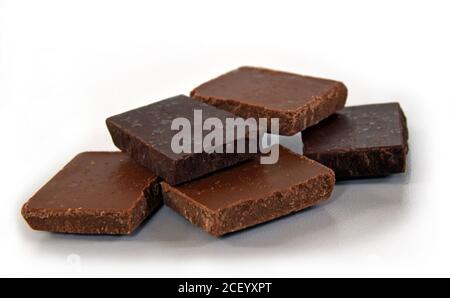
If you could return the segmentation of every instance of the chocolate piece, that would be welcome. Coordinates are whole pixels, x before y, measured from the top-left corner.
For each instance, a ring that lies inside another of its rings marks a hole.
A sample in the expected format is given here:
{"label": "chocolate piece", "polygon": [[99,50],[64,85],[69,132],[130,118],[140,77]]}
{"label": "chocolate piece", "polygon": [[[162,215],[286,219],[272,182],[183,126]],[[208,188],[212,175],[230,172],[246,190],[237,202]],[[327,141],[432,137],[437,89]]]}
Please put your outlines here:
{"label": "chocolate piece", "polygon": [[325,201],[330,197],[334,186],[335,180],[333,171],[307,158],[281,148],[279,162],[271,165],[261,165],[257,159],[185,184],[174,187],[162,182],[162,190],[165,203],[193,223],[215,236],[219,236],[265,222],[303,209]]}
{"label": "chocolate piece", "polygon": [[343,179],[363,177],[380,176],[396,173],[405,172],[408,147],[407,142],[408,134],[405,115],[398,103],[386,103],[348,107],[316,125],[303,132],[304,154],[309,157],[335,170],[336,178]]}
{"label": "chocolate piece", "polygon": [[191,97],[228,111],[243,118],[280,118],[280,134],[293,135],[318,122],[344,107],[347,96],[347,89],[344,84],[339,82],[260,68],[242,67],[196,87],[191,93]]}
{"label": "chocolate piece", "polygon": [[[203,119],[214,117],[220,119],[225,126],[226,118],[237,118],[232,114],[227,112],[197,101],[193,100],[186,96],[180,95],[109,118],[106,122],[115,145],[123,151],[127,153],[135,160],[171,184],[177,184],[182,183],[226,167],[231,166],[256,156],[256,154],[220,153],[209,153],[205,151],[198,153],[174,153],[171,146],[172,139],[179,131],[171,130],[172,120],[181,117],[186,118],[191,124],[193,131],[195,123],[194,110],[201,111]],[[193,132],[189,138],[189,142],[193,145],[196,141]],[[216,146],[223,146],[223,152],[226,152],[226,141]],[[227,136],[225,127],[222,135]],[[234,141],[236,145],[239,138],[235,137]]]}
{"label": "chocolate piece", "polygon": [[158,182],[156,176],[144,168],[129,159],[125,154],[118,152],[86,152],[77,156],[41,189],[22,207],[22,215],[31,227],[36,230],[63,233],[88,234],[130,234],[158,207],[162,204]]}

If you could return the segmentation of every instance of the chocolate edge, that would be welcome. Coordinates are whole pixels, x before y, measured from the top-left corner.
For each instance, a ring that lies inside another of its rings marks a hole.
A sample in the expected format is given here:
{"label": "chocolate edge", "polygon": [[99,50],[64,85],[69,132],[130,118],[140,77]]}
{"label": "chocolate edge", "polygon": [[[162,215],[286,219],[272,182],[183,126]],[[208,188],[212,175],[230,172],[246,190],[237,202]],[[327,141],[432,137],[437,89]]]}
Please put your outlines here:
{"label": "chocolate edge", "polygon": [[[22,216],[30,227],[34,230],[57,233],[70,234],[115,235],[130,235],[152,214],[157,211],[162,204],[162,197],[158,178],[149,178],[149,186],[144,189],[141,196],[137,198],[135,204],[129,209],[125,211],[101,211],[86,209],[79,210],[77,209],[57,210],[47,209],[37,209],[31,210],[29,207],[29,202],[34,196],[24,204],[21,210]],[[85,222],[94,223],[90,226]]]}
{"label": "chocolate edge", "polygon": [[[231,205],[226,208],[214,211],[198,203],[174,187],[162,181],[162,191],[165,204],[181,215],[195,225],[201,228],[213,236],[220,237],[224,235],[248,228],[300,211],[309,207],[322,203],[330,198],[335,184],[335,175],[333,171],[323,166],[327,171],[324,173],[292,187],[288,189],[276,191],[270,195],[259,199],[255,202],[254,200]],[[326,191],[322,195],[316,194],[310,195],[315,198],[304,198],[308,193],[303,194],[300,192],[310,189],[319,190],[321,182],[325,181],[324,187]],[[246,222],[236,225],[235,223],[244,218]],[[313,187],[308,185],[311,181],[318,184]],[[255,214],[261,214],[258,219],[253,218]],[[285,198],[292,198],[288,203]],[[230,223],[223,225],[224,220]],[[262,212],[258,208],[264,206]],[[284,202],[283,206],[277,205]],[[279,211],[273,214],[273,210]],[[316,199],[319,195],[320,199]],[[283,196],[283,200],[279,199]]]}

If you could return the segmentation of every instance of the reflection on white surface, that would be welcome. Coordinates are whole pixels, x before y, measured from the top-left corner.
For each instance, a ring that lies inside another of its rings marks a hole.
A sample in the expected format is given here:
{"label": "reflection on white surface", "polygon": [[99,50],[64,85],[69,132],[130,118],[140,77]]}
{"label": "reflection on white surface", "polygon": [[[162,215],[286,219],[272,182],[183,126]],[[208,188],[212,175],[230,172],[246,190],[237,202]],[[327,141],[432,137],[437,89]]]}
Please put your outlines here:
{"label": "reflection on white surface", "polygon": [[83,258],[109,258],[113,260],[141,261],[148,260],[172,260],[182,254],[184,258],[194,259],[241,258],[283,255],[297,255],[317,251],[323,253],[335,251],[338,247],[347,245],[352,246],[369,239],[379,237],[396,226],[397,222],[404,216],[405,210],[404,199],[407,195],[408,175],[396,175],[391,177],[341,182],[337,184],[331,200],[324,204],[287,217],[218,239],[210,236],[165,206],[131,237],[62,235],[33,232],[21,222],[21,230],[29,240],[37,244],[33,249],[38,250],[39,254],[66,255],[75,252]]}

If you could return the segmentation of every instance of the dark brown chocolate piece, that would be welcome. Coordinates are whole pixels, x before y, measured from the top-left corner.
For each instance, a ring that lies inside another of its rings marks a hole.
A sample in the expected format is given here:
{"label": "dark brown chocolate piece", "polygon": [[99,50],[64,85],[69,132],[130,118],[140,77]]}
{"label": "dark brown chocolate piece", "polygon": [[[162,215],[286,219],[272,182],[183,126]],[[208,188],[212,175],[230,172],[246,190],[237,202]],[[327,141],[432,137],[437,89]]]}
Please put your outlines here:
{"label": "dark brown chocolate piece", "polygon": [[[223,153],[210,153],[203,151],[199,153],[174,153],[171,146],[172,138],[179,132],[171,129],[172,121],[177,118],[183,117],[189,120],[194,130],[194,110],[201,111],[203,119],[215,117],[221,120],[224,126],[227,118],[237,118],[232,114],[184,96],[180,95],[109,118],[106,122],[115,145],[123,151],[127,153],[140,164],[146,167],[172,185],[182,183],[247,160],[256,156],[256,154],[244,153],[226,153],[226,141],[216,146],[223,146]],[[193,132],[189,140],[191,144],[196,143]],[[236,136],[233,141],[236,145],[239,140]],[[222,135],[227,136],[225,127]]]}
{"label": "dark brown chocolate piece", "polygon": [[33,229],[50,232],[84,234],[108,234],[113,235],[130,234],[157,208],[162,204],[157,177],[146,169],[132,161],[124,153],[116,152],[86,152],[77,156],[29,200],[22,208],[22,215]]}
{"label": "dark brown chocolate piece", "polygon": [[408,134],[405,115],[398,103],[386,103],[348,107],[316,125],[303,132],[304,154],[334,170],[337,178],[342,179],[377,176],[382,176],[395,173],[405,172],[406,166],[406,157],[408,150],[407,140]]}
{"label": "dark brown chocolate piece", "polygon": [[344,107],[347,96],[347,89],[344,84],[335,81],[304,76],[261,68],[247,67],[242,67],[196,87],[191,93],[191,97],[230,112],[244,118],[280,118],[280,135],[293,135],[318,122]]}
{"label": "dark brown chocolate piece", "polygon": [[329,198],[334,186],[335,180],[333,171],[307,158],[293,153],[285,149],[281,149],[278,163],[270,165],[261,165],[258,160],[253,160],[182,185],[174,187],[162,182],[162,190],[165,203],[193,223],[215,236],[219,236],[265,222],[295,212],[322,202]]}

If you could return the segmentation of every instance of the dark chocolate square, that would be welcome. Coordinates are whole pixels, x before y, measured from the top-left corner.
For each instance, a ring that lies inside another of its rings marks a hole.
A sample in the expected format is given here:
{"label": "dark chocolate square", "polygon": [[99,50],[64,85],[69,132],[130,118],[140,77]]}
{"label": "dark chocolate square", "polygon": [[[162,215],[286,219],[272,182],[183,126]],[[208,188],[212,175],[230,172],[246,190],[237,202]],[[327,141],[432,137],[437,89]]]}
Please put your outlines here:
{"label": "dark chocolate square", "polygon": [[[173,120],[180,117],[186,118],[190,123],[194,123],[194,110],[201,111],[204,119],[214,117],[225,123],[227,118],[235,119],[235,115],[182,95],[167,99],[109,118],[106,122],[114,143],[118,148],[127,153],[136,161],[150,170],[171,184],[177,184],[191,180],[221,169],[228,167],[257,156],[257,153],[226,153],[225,147],[221,153],[214,152],[188,153],[174,153],[171,146],[172,138],[178,132],[170,127]],[[194,134],[191,135],[190,143],[195,144]],[[232,142],[237,143],[238,139],[236,135]],[[216,145],[226,147],[227,143]],[[224,127],[224,137],[226,132]]]}
{"label": "dark chocolate square", "polygon": [[406,168],[406,157],[408,150],[408,133],[405,115],[398,103],[387,103],[385,104],[376,104],[347,107],[318,124],[304,131],[302,135],[305,155],[329,167],[334,170],[338,179],[358,178],[362,177],[383,176],[390,174],[405,172]]}

